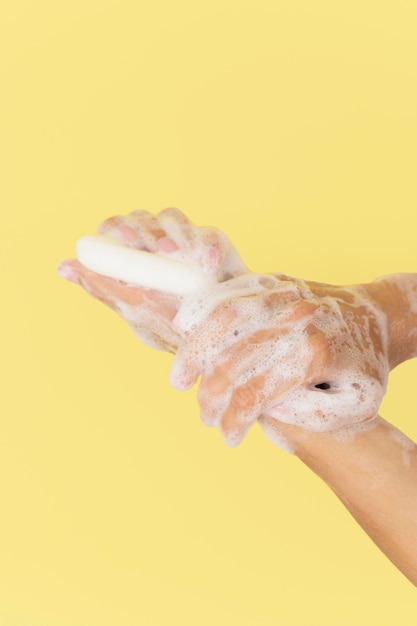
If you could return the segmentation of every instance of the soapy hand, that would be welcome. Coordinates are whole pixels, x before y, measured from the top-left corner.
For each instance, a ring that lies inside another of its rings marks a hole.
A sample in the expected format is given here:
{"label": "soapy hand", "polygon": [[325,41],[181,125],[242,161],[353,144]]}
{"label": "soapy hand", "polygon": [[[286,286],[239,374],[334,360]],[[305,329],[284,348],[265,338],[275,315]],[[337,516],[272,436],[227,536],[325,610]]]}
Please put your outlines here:
{"label": "soapy hand", "polygon": [[[137,210],[125,216],[120,215],[109,218],[99,225],[97,234],[109,236],[126,246],[199,267],[211,281],[221,282],[249,271],[226,235],[217,229],[210,227],[197,227],[177,208],[167,208],[155,216],[143,210]],[[81,286],[91,295],[114,310],[125,319],[142,342],[156,349],[172,352],[176,352],[180,339],[177,332],[172,328],[172,320],[180,307],[182,298],[150,289],[139,288],[101,275],[89,270],[77,260],[67,260],[61,264],[58,271],[65,278]]]}
{"label": "soapy hand", "polygon": [[251,425],[263,414],[310,431],[331,431],[376,418],[379,406],[385,391],[389,368],[388,364],[385,319],[362,287],[343,288],[295,279],[282,275],[247,274],[230,280],[211,289],[202,297],[188,297],[172,323],[182,338],[172,367],[171,382],[176,389],[188,389],[202,375],[198,396],[203,423],[220,428],[227,443],[232,447],[241,442]]}

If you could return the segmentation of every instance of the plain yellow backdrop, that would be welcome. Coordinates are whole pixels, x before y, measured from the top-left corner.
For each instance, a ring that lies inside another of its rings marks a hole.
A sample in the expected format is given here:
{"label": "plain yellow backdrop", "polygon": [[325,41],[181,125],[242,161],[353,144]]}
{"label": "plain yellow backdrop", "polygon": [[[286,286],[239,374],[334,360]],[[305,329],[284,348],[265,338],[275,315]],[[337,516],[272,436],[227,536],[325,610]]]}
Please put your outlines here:
{"label": "plain yellow backdrop", "polygon": [[[74,255],[74,242],[108,216],[141,208],[156,212],[167,206],[178,206],[198,225],[215,225],[228,233],[253,271],[281,271],[301,277],[337,283],[363,282],[391,272],[416,271],[417,159],[417,5],[411,1],[256,0],[160,1],[130,0],[19,0],[3,4],[0,31],[0,158],[2,330],[0,473],[0,626],[411,626],[417,622],[416,590],[380,553],[327,487],[296,459],[273,446],[256,426],[238,449],[227,449],[219,433],[201,424],[194,390],[181,394],[168,387],[171,357],[142,346],[121,319],[55,274],[59,261]],[[417,439],[416,362],[411,361],[393,372],[381,414]]]}

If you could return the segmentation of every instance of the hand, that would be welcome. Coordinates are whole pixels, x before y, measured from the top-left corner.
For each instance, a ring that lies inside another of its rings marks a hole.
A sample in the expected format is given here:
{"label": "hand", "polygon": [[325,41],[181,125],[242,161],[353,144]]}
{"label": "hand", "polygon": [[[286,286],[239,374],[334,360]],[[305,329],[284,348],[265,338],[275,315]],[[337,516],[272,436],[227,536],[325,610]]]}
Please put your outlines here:
{"label": "hand", "polygon": [[[133,212],[126,216],[116,216],[108,219],[98,226],[98,233],[111,236],[129,246],[196,265],[220,282],[241,274],[248,272],[237,251],[225,234],[215,228],[195,226],[182,212],[173,207],[162,211],[156,216],[141,210]],[[68,260],[60,265],[59,272],[63,277],[81,286],[91,295],[113,309],[127,321],[141,341],[154,348],[171,352],[176,352],[180,338],[172,326],[172,321],[181,304],[181,298],[148,289],[136,288],[92,272],[75,260]]]}
{"label": "hand", "polygon": [[320,433],[375,419],[386,387],[389,368],[385,317],[363,286],[345,288],[293,279],[287,276],[247,274],[218,285],[203,297],[189,297],[182,305],[172,325],[183,339],[178,348],[171,375],[171,383],[178,389],[190,388],[201,373],[198,398],[204,423],[220,428],[227,443],[232,446],[241,442],[251,425],[264,413],[284,423]]}

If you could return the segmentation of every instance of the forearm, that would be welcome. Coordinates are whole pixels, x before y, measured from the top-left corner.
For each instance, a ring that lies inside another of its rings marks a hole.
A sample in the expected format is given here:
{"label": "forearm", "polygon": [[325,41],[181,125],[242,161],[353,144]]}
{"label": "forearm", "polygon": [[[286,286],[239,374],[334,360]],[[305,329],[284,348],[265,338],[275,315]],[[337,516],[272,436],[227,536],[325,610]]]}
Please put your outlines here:
{"label": "forearm", "polygon": [[292,438],[292,444],[295,454],[320,477],[325,481],[375,543],[409,580],[417,587],[417,446],[402,433],[379,417],[374,426],[365,432],[358,433],[349,441],[340,440],[330,433],[296,433],[290,426],[285,436]]}
{"label": "forearm", "polygon": [[377,306],[382,310],[386,317],[388,336],[388,356],[391,370],[402,362],[417,356],[417,273],[404,273],[402,274],[394,274],[379,278],[373,282],[362,286],[364,290]]}

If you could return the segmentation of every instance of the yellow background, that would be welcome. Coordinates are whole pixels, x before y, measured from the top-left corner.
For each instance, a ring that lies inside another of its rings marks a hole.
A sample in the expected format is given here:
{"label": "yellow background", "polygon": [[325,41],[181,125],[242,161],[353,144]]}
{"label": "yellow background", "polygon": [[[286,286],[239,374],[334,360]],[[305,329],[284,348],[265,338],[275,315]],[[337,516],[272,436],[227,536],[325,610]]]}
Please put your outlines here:
{"label": "yellow background", "polygon": [[[168,386],[171,357],[145,348],[113,313],[56,275],[57,263],[74,255],[74,242],[108,216],[141,208],[156,211],[177,205],[199,225],[215,225],[228,233],[253,271],[281,271],[301,277],[337,283],[363,282],[393,271],[416,271],[417,151],[417,6],[414,1],[254,0],[167,1],[85,0],[3,2],[0,30],[0,176],[2,301],[0,483],[0,626],[8,626],[352,626],[406,626],[416,624],[416,590],[375,547],[326,486],[296,459],[273,446],[256,426],[238,449],[227,449],[219,433],[201,425],[194,390],[181,395]],[[416,380],[417,362],[411,361],[393,373],[381,414],[417,439]]]}

